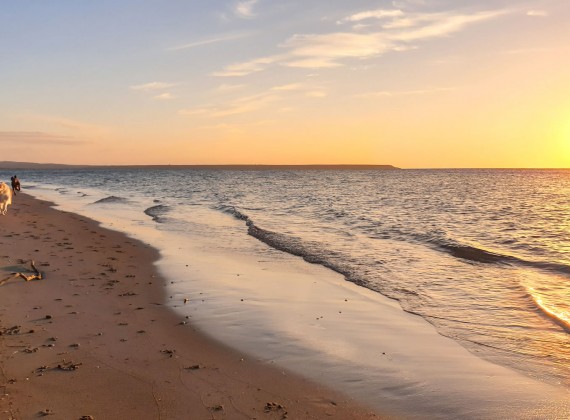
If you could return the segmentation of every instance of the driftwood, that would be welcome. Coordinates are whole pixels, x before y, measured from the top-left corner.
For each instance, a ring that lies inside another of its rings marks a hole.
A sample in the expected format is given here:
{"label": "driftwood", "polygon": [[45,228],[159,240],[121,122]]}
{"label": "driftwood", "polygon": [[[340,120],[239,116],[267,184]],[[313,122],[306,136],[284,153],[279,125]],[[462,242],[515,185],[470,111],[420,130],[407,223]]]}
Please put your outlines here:
{"label": "driftwood", "polygon": [[0,286],[12,279],[18,277],[23,278],[26,282],[34,280],[41,280],[44,278],[42,273],[37,269],[33,260],[30,261],[32,270],[33,268],[34,274],[29,275],[23,274],[25,273],[18,272],[10,273],[12,274],[8,277],[0,281]]}

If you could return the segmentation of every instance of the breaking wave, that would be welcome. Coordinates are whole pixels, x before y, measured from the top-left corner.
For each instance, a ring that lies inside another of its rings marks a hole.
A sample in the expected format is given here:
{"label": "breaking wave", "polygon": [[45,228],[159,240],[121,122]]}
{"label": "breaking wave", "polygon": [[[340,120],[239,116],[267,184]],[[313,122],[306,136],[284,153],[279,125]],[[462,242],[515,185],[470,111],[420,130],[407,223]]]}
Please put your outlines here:
{"label": "breaking wave", "polygon": [[163,217],[170,209],[170,207],[165,205],[160,204],[160,205],[153,206],[148,208],[144,210],[144,213],[152,218],[154,222],[161,223],[163,222]]}
{"label": "breaking wave", "polygon": [[527,290],[529,296],[532,300],[538,310],[544,315],[567,332],[570,333],[570,312],[564,310],[561,305],[553,304],[546,299],[532,287],[528,287]]}
{"label": "breaking wave", "polygon": [[126,203],[130,202],[126,198],[114,196],[109,196],[96,201],[91,204],[115,204]]}
{"label": "breaking wave", "polygon": [[319,264],[345,276],[347,280],[359,285],[370,288],[368,282],[363,278],[345,262],[346,260],[341,254],[330,249],[324,250],[321,243],[303,240],[294,236],[271,231],[257,226],[250,217],[233,207],[234,206],[222,205],[217,207],[217,209],[234,217],[239,220],[245,221],[248,230],[248,234],[273,248],[302,258],[306,261],[313,264]]}
{"label": "breaking wave", "polygon": [[[439,251],[460,259],[483,264],[518,265],[563,274],[570,274],[570,266],[565,264],[546,261],[534,261],[468,244],[461,243],[450,239],[436,238],[429,235],[414,235],[412,240],[432,247]],[[232,215],[237,219],[245,221],[250,235],[275,248],[304,258],[308,261],[321,264],[340,272],[337,268],[331,266],[331,264],[308,252],[308,246],[298,239],[291,236],[269,231],[256,226],[251,218],[233,206],[221,205],[217,209]],[[397,235],[393,237],[389,234],[388,237],[382,236],[383,239],[392,239],[405,241],[407,238]]]}
{"label": "breaking wave", "polygon": [[561,274],[570,274],[570,266],[561,263],[546,261],[535,261],[522,258],[469,245],[448,241],[438,243],[430,240],[431,243],[435,244],[438,249],[447,253],[457,258],[485,264],[517,265],[546,271]]}

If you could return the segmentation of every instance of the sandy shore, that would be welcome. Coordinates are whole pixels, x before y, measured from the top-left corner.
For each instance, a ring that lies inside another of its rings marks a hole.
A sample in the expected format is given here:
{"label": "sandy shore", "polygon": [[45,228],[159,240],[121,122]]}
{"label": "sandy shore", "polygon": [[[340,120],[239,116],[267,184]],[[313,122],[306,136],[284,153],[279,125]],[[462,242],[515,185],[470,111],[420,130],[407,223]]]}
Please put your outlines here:
{"label": "sandy shore", "polygon": [[91,220],[74,214],[54,210],[49,204],[19,193],[6,215],[0,219],[0,281],[14,272],[32,274],[31,259],[44,275],[44,279],[27,282],[15,277],[0,287],[0,419],[29,419],[47,415],[55,419],[241,419],[319,419],[323,418],[360,419],[379,418],[378,414],[331,390],[227,348],[197,332],[187,320],[179,317],[166,307],[164,281],[153,266],[159,255],[155,250],[120,233],[104,229]]}

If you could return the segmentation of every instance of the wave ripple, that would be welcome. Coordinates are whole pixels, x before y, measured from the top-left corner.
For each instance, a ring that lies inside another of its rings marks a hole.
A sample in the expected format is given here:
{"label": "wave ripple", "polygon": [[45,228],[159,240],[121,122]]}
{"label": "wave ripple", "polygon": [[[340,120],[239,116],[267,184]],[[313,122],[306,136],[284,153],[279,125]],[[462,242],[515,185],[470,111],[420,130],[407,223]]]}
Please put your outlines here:
{"label": "wave ripple", "polygon": [[144,210],[144,213],[152,218],[154,222],[160,223],[164,222],[163,217],[170,209],[170,207],[165,205],[160,204],[160,205],[153,206],[148,208]]}
{"label": "wave ripple", "polygon": [[92,203],[93,204],[111,204],[128,203],[127,199],[123,197],[112,196],[108,196],[108,197],[103,198]]}

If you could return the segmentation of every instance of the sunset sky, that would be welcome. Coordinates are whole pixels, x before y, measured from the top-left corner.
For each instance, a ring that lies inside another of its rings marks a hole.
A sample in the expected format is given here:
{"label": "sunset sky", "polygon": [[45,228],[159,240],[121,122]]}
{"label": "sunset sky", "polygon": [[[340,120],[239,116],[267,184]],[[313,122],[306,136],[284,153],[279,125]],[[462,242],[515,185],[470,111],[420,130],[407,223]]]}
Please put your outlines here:
{"label": "sunset sky", "polygon": [[3,0],[0,12],[0,160],[86,164],[290,164],[346,163],[389,164],[406,168],[467,167],[570,167],[570,2],[566,0],[398,0],[394,1],[352,0],[166,0]]}

